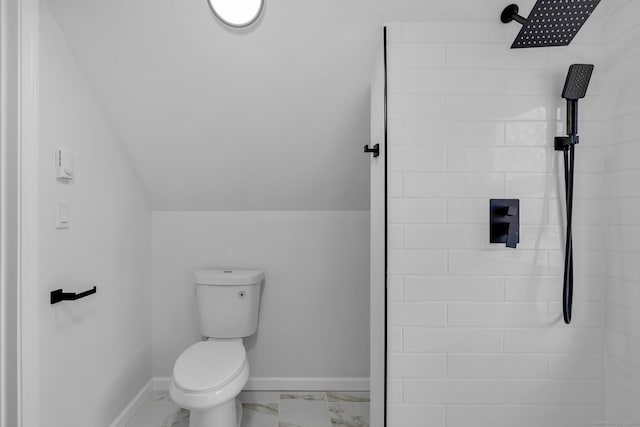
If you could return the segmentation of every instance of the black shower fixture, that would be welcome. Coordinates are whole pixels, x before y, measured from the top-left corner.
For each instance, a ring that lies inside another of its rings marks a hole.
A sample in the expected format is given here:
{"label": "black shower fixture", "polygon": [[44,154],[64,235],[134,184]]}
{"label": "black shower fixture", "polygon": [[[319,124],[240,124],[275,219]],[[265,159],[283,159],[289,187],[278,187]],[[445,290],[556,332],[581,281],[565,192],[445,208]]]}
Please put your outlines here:
{"label": "black shower fixture", "polygon": [[515,20],[523,26],[510,48],[520,48],[562,46],[569,45],[579,30],[595,9],[601,0],[538,0],[527,19],[519,15],[519,7],[515,4],[511,4],[504,9],[501,15],[501,20],[504,24]]}
{"label": "black shower fixture", "polygon": [[573,196],[574,182],[575,150],[575,145],[579,143],[578,128],[578,100],[585,97],[595,65],[587,64],[572,64],[569,69],[561,97],[567,100],[567,119],[566,130],[567,136],[555,138],[555,150],[563,152],[566,202],[566,212],[567,216],[563,286],[563,315],[566,325],[571,322],[573,291],[573,258],[572,235]]}

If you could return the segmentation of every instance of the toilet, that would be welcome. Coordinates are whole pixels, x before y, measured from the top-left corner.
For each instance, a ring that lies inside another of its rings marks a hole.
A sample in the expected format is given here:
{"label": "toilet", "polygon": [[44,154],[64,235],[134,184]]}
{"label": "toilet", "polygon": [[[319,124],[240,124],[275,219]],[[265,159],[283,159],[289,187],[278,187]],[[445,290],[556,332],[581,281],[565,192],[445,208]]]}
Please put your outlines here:
{"label": "toilet", "polygon": [[199,270],[194,273],[199,324],[203,340],[192,345],[179,356],[174,365],[169,392],[172,399],[179,406],[190,411],[189,427],[239,427],[242,416],[242,408],[237,397],[247,382],[249,375],[249,367],[242,338],[252,335],[257,331],[261,287],[265,275],[260,270]]}

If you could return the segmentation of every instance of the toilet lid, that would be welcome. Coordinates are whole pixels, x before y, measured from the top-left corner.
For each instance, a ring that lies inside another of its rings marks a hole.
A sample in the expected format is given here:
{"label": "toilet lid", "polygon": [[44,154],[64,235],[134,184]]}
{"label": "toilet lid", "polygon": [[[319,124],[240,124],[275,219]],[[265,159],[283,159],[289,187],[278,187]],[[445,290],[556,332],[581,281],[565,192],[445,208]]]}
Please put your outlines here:
{"label": "toilet lid", "polygon": [[173,381],[181,389],[188,392],[203,392],[224,386],[238,376],[247,363],[245,350],[241,340],[231,341],[204,341],[196,343],[183,352],[175,363],[173,371]]}

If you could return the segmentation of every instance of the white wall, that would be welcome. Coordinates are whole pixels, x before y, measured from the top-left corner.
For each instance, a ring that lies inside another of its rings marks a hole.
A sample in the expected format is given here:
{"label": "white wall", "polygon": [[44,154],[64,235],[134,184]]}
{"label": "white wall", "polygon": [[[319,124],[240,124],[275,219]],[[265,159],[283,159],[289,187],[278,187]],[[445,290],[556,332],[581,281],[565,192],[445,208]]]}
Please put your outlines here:
{"label": "white wall", "polygon": [[[457,0],[454,6],[443,0],[325,0],[320,2],[291,0],[268,1],[260,24],[242,33],[227,30],[214,19],[205,1],[141,0],[48,0],[91,86],[129,154],[155,210],[360,210],[368,208],[368,157],[362,155],[362,146],[368,142],[369,116],[368,79],[384,22],[399,20],[459,20],[490,22],[499,28],[498,16],[505,5],[504,0]],[[534,1],[520,0],[523,11]]]}
{"label": "white wall", "polygon": [[171,375],[173,364],[181,352],[200,338],[197,322],[192,271],[204,268],[254,268],[264,270],[266,277],[263,290],[258,333],[246,341],[252,379],[269,377],[286,378],[369,377],[368,284],[368,211],[322,212],[154,212],[153,216],[153,342],[154,376],[167,377]]}
{"label": "white wall", "polygon": [[[151,377],[150,241],[151,225],[150,209],[137,180],[92,95],[55,21],[44,3],[41,14],[40,41],[40,226],[40,381],[41,423],[49,427],[78,426],[105,426],[110,424],[122,409]],[[56,147],[68,148],[74,153],[76,177],[70,184],[56,182],[54,171],[54,151]],[[49,291],[59,288],[71,293],[87,289],[97,285],[97,294],[75,302],[65,302],[52,306],[49,302]],[[55,230],[55,202],[58,198],[71,202],[71,229]]]}
{"label": "white wall", "polygon": [[14,1],[3,1],[1,5],[0,18],[0,123],[0,427],[17,425],[18,413],[18,348],[19,338],[17,324],[19,309],[18,285],[19,269],[18,255],[19,247],[19,175],[18,164],[20,144],[19,99],[20,86],[19,71],[19,18],[18,3]]}
{"label": "white wall", "polygon": [[607,207],[609,226],[607,238],[609,274],[607,289],[606,370],[606,420],[619,423],[636,422],[640,417],[640,266],[638,262],[640,251],[640,194],[638,184],[640,180],[640,138],[637,127],[640,117],[640,50],[638,42],[640,38],[640,25],[636,19],[640,14],[640,3],[635,1],[618,0],[615,8],[605,21],[606,52],[608,69],[607,80],[607,117],[610,121],[607,151],[607,168],[610,173]]}
{"label": "white wall", "polygon": [[[606,264],[604,213],[605,179],[602,26],[592,19],[568,48],[509,50],[518,26],[458,23],[391,25],[389,36],[389,271],[389,426],[421,425],[454,427],[507,426],[555,427],[582,426],[602,419],[604,402],[603,369],[604,288]],[[595,63],[596,69],[587,97],[580,102],[581,143],[577,148],[576,200],[574,213],[575,289],[573,324],[564,326],[561,306],[563,253],[561,155],[553,150],[553,137],[564,132],[564,102],[560,97],[569,64],[577,62]],[[489,198],[520,198],[521,220],[520,244],[516,250],[489,243]]]}
{"label": "white wall", "polygon": [[365,0],[346,2],[331,0],[339,12],[325,2],[275,1],[266,3],[264,18],[248,32],[229,31],[216,21],[205,1],[141,0],[82,1],[50,0],[52,7],[100,103],[122,141],[155,210],[363,210],[368,208],[368,158],[362,154],[362,146],[368,142],[368,78],[376,38],[380,33],[379,12]]}

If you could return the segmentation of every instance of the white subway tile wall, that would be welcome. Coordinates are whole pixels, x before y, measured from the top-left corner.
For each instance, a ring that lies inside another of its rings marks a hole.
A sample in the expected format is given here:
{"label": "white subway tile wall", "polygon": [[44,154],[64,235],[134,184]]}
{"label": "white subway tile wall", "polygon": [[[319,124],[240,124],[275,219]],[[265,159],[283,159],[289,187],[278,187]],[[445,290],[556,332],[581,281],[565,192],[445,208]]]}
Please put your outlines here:
{"label": "white subway tile wall", "polygon": [[[608,256],[605,246],[607,239],[607,162],[617,157],[626,168],[620,171],[618,192],[630,208],[640,209],[640,204],[627,198],[640,193],[627,179],[640,178],[631,158],[639,149],[629,144],[623,153],[605,151],[606,129],[602,22],[595,20],[586,24],[593,28],[568,48],[509,50],[514,30],[508,26],[460,23],[399,23],[389,26],[389,176],[389,299],[388,420],[390,426],[469,427],[524,427],[582,426],[603,420],[605,400],[604,348],[605,344],[605,290]],[[587,98],[580,102],[581,144],[577,147],[574,322],[568,327],[562,321],[561,305],[564,240],[562,160],[553,148],[553,137],[564,133],[565,107],[560,95],[569,64],[576,62],[595,63],[596,72]],[[489,243],[489,198],[520,198],[522,228],[517,250]],[[622,275],[616,289],[632,293],[629,280],[640,270],[630,255],[639,248],[640,227],[616,229],[615,242],[622,241],[629,254],[616,260]],[[609,315],[620,327],[606,341],[620,353],[629,351],[625,346],[632,310],[628,306],[616,316]],[[633,350],[640,357],[640,334],[636,334]],[[619,380],[612,394],[632,385]],[[629,96],[623,105],[635,105],[635,99]],[[620,213],[638,225],[638,217]],[[625,134],[626,140],[633,145],[635,135]],[[624,364],[619,366],[620,375],[626,372]]]}
{"label": "white subway tile wall", "polygon": [[606,150],[604,158],[609,176],[607,208],[608,224],[607,232],[608,278],[607,284],[605,369],[606,373],[606,420],[640,423],[640,134],[637,127],[640,122],[640,39],[640,1],[621,0],[616,2],[615,6],[604,22],[605,38],[605,52],[608,67],[606,79],[606,108],[609,124]]}

